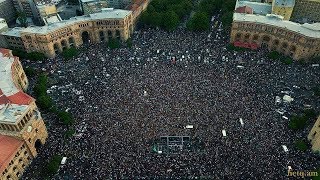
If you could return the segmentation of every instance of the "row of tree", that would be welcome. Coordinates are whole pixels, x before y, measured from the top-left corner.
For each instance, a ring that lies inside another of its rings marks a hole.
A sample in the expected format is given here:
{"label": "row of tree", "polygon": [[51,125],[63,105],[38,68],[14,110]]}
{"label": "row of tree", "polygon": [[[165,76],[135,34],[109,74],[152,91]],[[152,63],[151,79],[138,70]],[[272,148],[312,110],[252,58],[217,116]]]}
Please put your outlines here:
{"label": "row of tree", "polygon": [[12,54],[15,56],[17,56],[23,59],[28,59],[34,61],[41,61],[45,59],[46,58],[44,54],[42,53],[36,52],[32,52],[28,53],[24,51],[20,50],[12,50]]}
{"label": "row of tree", "polygon": [[267,56],[271,59],[274,60],[278,60],[282,62],[283,63],[288,65],[293,63],[293,59],[291,57],[285,56],[276,51],[273,51],[269,52]]}
{"label": "row of tree", "polygon": [[53,103],[53,101],[51,97],[47,94],[47,90],[48,78],[45,74],[41,74],[40,76],[39,74],[38,80],[36,84],[33,89],[33,91],[37,100],[37,104],[38,104],[40,108],[50,111],[56,114],[62,123],[66,125],[70,125],[73,124],[74,121],[70,113],[64,111],[58,110],[56,106]]}
{"label": "row of tree", "polygon": [[168,0],[153,0],[149,5],[146,11],[143,12],[140,19],[141,23],[146,26],[157,27],[163,28],[170,31],[176,29],[185,16],[187,16],[191,12],[193,5],[191,1],[189,0],[174,0],[176,1]]}
{"label": "row of tree", "polygon": [[188,20],[187,27],[188,29],[196,31],[205,31],[209,29],[210,27],[210,22],[211,16],[219,12],[219,10],[222,14],[221,20],[224,26],[226,27],[230,27],[232,22],[233,13],[236,1],[234,0],[202,0],[197,7],[195,13],[189,21]]}

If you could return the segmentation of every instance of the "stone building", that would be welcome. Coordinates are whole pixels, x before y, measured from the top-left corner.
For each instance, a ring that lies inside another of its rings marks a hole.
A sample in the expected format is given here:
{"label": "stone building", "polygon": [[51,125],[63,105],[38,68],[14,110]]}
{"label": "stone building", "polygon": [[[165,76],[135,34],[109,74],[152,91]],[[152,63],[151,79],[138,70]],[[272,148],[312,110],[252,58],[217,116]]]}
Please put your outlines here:
{"label": "stone building", "polygon": [[280,16],[269,14],[264,16],[253,14],[234,13],[230,41],[232,44],[237,43],[241,43],[256,44],[258,47],[267,48],[271,51],[277,51],[291,57],[296,60],[307,59],[320,56],[320,23],[308,24],[300,24],[284,20]]}
{"label": "stone building", "polygon": [[24,12],[26,14],[27,18],[32,19],[32,21],[36,24],[41,24],[42,20],[36,4],[35,0],[13,0],[13,2],[15,9],[19,12]]}
{"label": "stone building", "polygon": [[291,20],[299,22],[320,22],[320,0],[296,0],[296,1],[291,19]]}
{"label": "stone building", "polygon": [[308,140],[309,140],[312,146],[312,149],[315,153],[316,151],[320,152],[320,116],[319,116],[313,127],[310,132],[308,136]]}
{"label": "stone building", "polygon": [[79,3],[82,11],[84,15],[86,15],[96,13],[101,11],[102,9],[107,8],[108,8],[108,5],[106,0],[80,0]]}
{"label": "stone building", "polygon": [[279,15],[284,17],[284,20],[289,20],[291,16],[292,12],[294,8],[295,2],[295,0],[273,0],[272,3],[272,14],[274,14]]}
{"label": "stone building", "polygon": [[43,4],[45,5],[40,4],[42,5],[37,5],[38,10],[40,15],[41,21],[40,23],[43,25],[49,25],[47,24],[52,23],[62,21],[62,20],[58,13],[55,5],[53,4]]}
{"label": "stone building", "polygon": [[28,80],[17,57],[12,56],[11,50],[5,49],[0,49],[0,129],[0,169],[1,179],[18,179],[22,174],[26,166],[28,166],[33,158],[36,157],[38,148],[45,143],[47,136],[48,136],[44,122],[33,98],[22,91],[28,88]]}
{"label": "stone building", "polygon": [[15,21],[16,12],[14,8],[12,0],[0,0],[0,18],[4,18],[7,22],[10,22]]}
{"label": "stone building", "polygon": [[83,16],[74,17],[68,20],[55,23],[40,27],[16,28],[11,29],[8,31],[1,34],[5,38],[9,48],[23,50],[27,52],[39,52],[43,53],[48,57],[55,57],[56,53],[62,52],[65,49],[72,47],[72,46],[77,47],[85,43],[91,43],[106,42],[113,38],[125,41],[130,38],[133,31],[133,19],[131,11],[110,8],[106,8],[102,12]]}
{"label": "stone building", "polygon": [[134,20],[133,24],[134,23],[135,25],[137,21],[139,16],[140,16],[142,12],[146,10],[150,2],[150,0],[133,0],[131,4],[126,7],[126,9],[132,11],[132,16]]}

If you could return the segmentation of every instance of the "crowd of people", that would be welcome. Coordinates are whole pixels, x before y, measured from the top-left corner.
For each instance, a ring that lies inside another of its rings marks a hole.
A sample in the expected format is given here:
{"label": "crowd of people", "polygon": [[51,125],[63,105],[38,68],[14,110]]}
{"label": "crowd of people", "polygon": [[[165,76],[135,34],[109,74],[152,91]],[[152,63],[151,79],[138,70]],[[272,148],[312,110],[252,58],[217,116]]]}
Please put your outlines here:
{"label": "crowd of people", "polygon": [[[68,129],[59,123],[53,115],[43,114],[49,133],[49,137],[36,158],[24,174],[24,179],[38,179],[37,174],[52,155],[58,154],[67,157],[66,164],[61,166],[54,179],[194,179],[198,178],[209,179],[282,179],[287,177],[288,165],[295,170],[314,170],[318,168],[319,156],[309,151],[300,153],[293,144],[297,138],[305,138],[312,125],[300,132],[291,131],[288,127],[289,120],[282,117],[292,115],[306,106],[319,109],[319,102],[314,96],[311,89],[320,82],[320,68],[300,64],[285,65],[279,62],[269,60],[266,56],[266,50],[236,52],[227,50],[228,36],[218,29],[222,26],[213,26],[210,32],[190,32],[182,28],[169,33],[159,29],[144,29],[135,31],[133,37],[133,45],[130,49],[124,47],[113,50],[108,49],[103,43],[84,45],[87,51],[81,52],[78,56],[67,62],[58,56],[48,68],[53,70],[49,77],[51,84],[48,93],[59,107],[71,113],[76,121],[72,128],[77,131],[72,138],[64,139],[64,133]],[[154,140],[163,136],[188,136],[192,139],[198,139],[204,143],[203,151],[184,152],[171,154],[154,152],[152,148]],[[275,103],[275,96],[283,97],[286,93],[295,99],[291,102]],[[289,152],[284,151],[281,145],[287,145]],[[191,129],[186,128],[186,125],[193,125]],[[284,114],[277,112],[280,107]],[[226,131],[226,136],[222,135],[222,130]],[[238,121],[241,117],[243,124]]]}

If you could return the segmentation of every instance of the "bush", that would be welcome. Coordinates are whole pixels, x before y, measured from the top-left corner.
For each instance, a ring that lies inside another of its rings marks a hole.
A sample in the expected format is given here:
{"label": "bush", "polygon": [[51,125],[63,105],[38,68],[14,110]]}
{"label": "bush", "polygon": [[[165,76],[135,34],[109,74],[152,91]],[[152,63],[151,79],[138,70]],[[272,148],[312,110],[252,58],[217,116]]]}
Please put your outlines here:
{"label": "bush", "polygon": [[293,59],[289,57],[284,57],[280,60],[285,64],[288,65],[293,63]]}
{"label": "bush", "polygon": [[58,111],[58,116],[62,123],[66,125],[69,125],[73,124],[74,121],[70,113],[64,111],[60,111],[59,113]]}
{"label": "bush", "polygon": [[281,54],[275,51],[271,51],[273,52],[268,53],[268,57],[273,60],[275,60],[279,59],[281,55],[279,55]]}
{"label": "bush", "polygon": [[38,103],[41,108],[49,110],[52,106],[53,104],[53,102],[50,96],[46,95],[42,95],[38,97],[37,100]]}
{"label": "bush", "polygon": [[62,156],[56,155],[55,156],[54,155],[48,163],[45,170],[46,170],[45,174],[50,175],[54,175],[59,170],[59,166],[61,162],[62,158]]}
{"label": "bush", "polygon": [[35,52],[30,52],[32,53],[27,53],[27,59],[29,59],[35,61],[41,61],[45,59],[46,58],[44,54],[43,53]]}
{"label": "bush", "polygon": [[74,47],[70,47],[72,48],[67,49],[62,52],[62,54],[65,60],[69,60],[70,59],[78,54],[78,50]]}
{"label": "bush", "polygon": [[299,150],[304,152],[305,151],[309,148],[308,147],[305,141],[301,139],[300,139],[296,141],[295,144],[296,148]]}
{"label": "bush", "polygon": [[120,47],[120,43],[119,40],[112,38],[114,39],[111,39],[108,43],[108,47],[111,49],[115,49]]}
{"label": "bush", "polygon": [[29,77],[34,77],[36,74],[36,70],[30,67],[26,67],[24,70],[28,78]]}
{"label": "bush", "polygon": [[289,124],[289,128],[293,130],[303,129],[305,126],[307,121],[307,117],[303,114],[303,115],[296,116],[292,116],[290,121]]}

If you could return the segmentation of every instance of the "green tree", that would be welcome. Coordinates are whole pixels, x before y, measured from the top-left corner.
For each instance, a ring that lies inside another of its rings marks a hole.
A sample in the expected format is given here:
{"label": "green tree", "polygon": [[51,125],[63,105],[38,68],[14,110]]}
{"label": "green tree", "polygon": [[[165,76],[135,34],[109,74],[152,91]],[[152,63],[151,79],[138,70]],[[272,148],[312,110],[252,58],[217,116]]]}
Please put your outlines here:
{"label": "green tree", "polygon": [[232,11],[230,12],[223,13],[221,20],[222,24],[226,27],[231,27],[231,26],[233,19],[233,13]]}
{"label": "green tree", "polygon": [[166,30],[175,30],[173,29],[177,28],[179,22],[179,18],[177,14],[176,13],[172,11],[169,11],[165,13],[163,18],[164,18],[163,26],[164,26]]}
{"label": "green tree", "polygon": [[59,166],[61,162],[62,158],[61,156],[57,155],[56,155],[52,157],[48,163],[45,169],[45,174],[50,175],[48,176],[53,175],[59,170]]}
{"label": "green tree", "polygon": [[78,50],[74,47],[70,47],[72,48],[67,49],[62,52],[62,54],[65,60],[69,60],[70,59],[78,54]]}
{"label": "green tree", "polygon": [[13,51],[12,49],[12,54],[15,56],[17,56],[24,59],[27,58],[27,53],[24,51],[16,49],[14,49]]}
{"label": "green tree", "polygon": [[268,54],[267,56],[271,59],[274,60],[279,59],[281,55],[277,52],[275,51],[273,51],[269,53]]}
{"label": "green tree", "polygon": [[281,60],[284,64],[288,65],[293,63],[293,59],[289,57],[282,57]]}
{"label": "green tree", "polygon": [[203,12],[196,12],[192,18],[191,17],[191,22],[188,22],[190,23],[186,25],[190,28],[190,26],[192,30],[197,31],[205,31],[209,29],[209,18],[207,14]]}
{"label": "green tree", "polygon": [[296,148],[299,150],[304,152],[305,151],[309,148],[308,147],[306,143],[303,139],[300,139],[296,141],[295,144]]}
{"label": "green tree", "polygon": [[70,113],[64,111],[60,111],[59,113],[58,111],[58,116],[62,123],[66,125],[69,125],[73,124],[74,121]]}
{"label": "green tree", "polygon": [[289,128],[293,130],[297,130],[302,129],[305,127],[307,121],[307,117],[303,114],[301,115],[292,116],[290,121],[289,124]]}
{"label": "green tree", "polygon": [[37,100],[39,107],[41,107],[41,108],[49,110],[52,106],[53,105],[52,102],[53,102],[50,96],[46,95],[42,95],[38,97]]}
{"label": "green tree", "polygon": [[111,49],[115,49],[120,47],[120,43],[118,39],[111,38],[113,39],[109,40],[108,45],[109,48]]}
{"label": "green tree", "polygon": [[154,27],[161,27],[162,25],[162,13],[154,12],[155,13],[151,13],[150,15],[152,18],[150,22],[150,25]]}
{"label": "green tree", "polygon": [[34,61],[41,61],[45,59],[46,58],[44,54],[42,53],[36,52],[32,52],[27,54],[27,58]]}
{"label": "green tree", "polygon": [[34,77],[36,74],[36,70],[34,68],[30,67],[25,67],[24,70],[28,78],[29,77]]}

